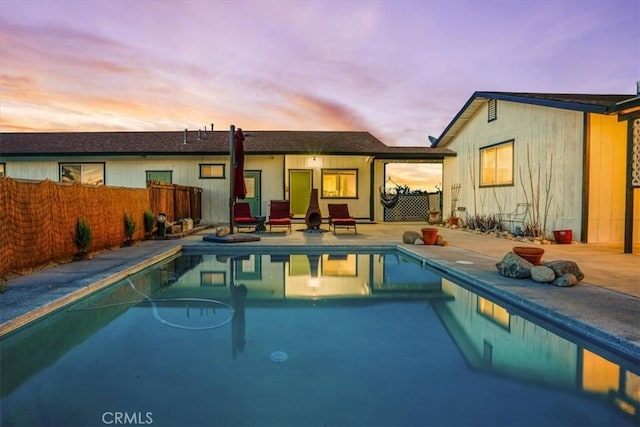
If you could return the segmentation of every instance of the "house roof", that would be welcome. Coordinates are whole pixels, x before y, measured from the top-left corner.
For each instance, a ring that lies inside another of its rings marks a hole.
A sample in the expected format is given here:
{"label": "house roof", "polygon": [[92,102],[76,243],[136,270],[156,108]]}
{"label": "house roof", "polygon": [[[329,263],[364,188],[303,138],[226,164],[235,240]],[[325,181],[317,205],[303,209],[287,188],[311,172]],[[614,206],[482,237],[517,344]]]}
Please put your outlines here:
{"label": "house roof", "polygon": [[612,114],[620,112],[621,110],[640,106],[640,99],[639,95],[621,94],[602,95],[596,94],[564,94],[542,93],[500,92],[484,92],[480,91],[474,93],[445,129],[433,146],[445,147],[462,129],[488,99],[494,99],[512,102],[578,111],[605,114]]}
{"label": "house roof", "polygon": [[[201,132],[198,140],[199,131],[188,131],[185,144],[185,132],[92,132],[48,133],[0,133],[0,157],[19,156],[136,155],[227,155],[230,149],[229,131]],[[387,146],[368,132],[280,131],[255,131],[245,130],[245,154],[267,154],[371,155],[377,158],[390,159],[398,158],[407,159],[435,159],[455,155],[451,150],[445,148],[417,147],[397,147]]]}

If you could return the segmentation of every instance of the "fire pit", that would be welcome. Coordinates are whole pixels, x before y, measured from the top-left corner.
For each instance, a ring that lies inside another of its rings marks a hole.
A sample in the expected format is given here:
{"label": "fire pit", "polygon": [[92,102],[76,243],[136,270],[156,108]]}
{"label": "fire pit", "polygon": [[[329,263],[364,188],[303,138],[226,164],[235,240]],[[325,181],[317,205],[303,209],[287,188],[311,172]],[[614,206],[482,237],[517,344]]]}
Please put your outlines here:
{"label": "fire pit", "polygon": [[312,189],[309,206],[306,213],[305,218],[305,223],[307,226],[307,230],[319,230],[322,223],[322,216],[321,212],[319,208],[318,195],[318,189]]}

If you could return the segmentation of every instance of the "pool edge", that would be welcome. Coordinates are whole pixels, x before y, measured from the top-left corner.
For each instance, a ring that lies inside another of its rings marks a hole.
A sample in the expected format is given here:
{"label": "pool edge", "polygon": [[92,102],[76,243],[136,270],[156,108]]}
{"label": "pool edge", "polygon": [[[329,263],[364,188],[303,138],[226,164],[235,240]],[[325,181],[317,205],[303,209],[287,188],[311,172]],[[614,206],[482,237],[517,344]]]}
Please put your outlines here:
{"label": "pool edge", "polygon": [[182,244],[157,254],[138,263],[127,267],[119,272],[112,274],[64,296],[54,300],[42,306],[29,311],[0,324],[0,338],[38,319],[48,315],[86,296],[111,285],[115,282],[182,251]]}

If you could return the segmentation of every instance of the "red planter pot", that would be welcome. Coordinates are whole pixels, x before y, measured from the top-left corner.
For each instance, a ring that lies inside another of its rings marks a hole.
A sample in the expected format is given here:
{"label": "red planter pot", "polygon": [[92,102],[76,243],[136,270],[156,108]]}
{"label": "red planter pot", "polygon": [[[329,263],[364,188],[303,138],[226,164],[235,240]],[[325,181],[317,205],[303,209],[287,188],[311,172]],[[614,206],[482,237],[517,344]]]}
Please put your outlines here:
{"label": "red planter pot", "polygon": [[534,265],[541,265],[541,260],[544,253],[544,249],[533,247],[514,247],[512,250],[515,254],[525,259]]}
{"label": "red planter pot", "polygon": [[423,241],[425,245],[435,245],[437,240],[438,233],[438,229],[436,228],[423,228],[421,230],[423,237]]}
{"label": "red planter pot", "polygon": [[566,230],[557,230],[553,231],[555,241],[559,244],[570,244],[572,241],[572,231],[573,230],[570,229]]}

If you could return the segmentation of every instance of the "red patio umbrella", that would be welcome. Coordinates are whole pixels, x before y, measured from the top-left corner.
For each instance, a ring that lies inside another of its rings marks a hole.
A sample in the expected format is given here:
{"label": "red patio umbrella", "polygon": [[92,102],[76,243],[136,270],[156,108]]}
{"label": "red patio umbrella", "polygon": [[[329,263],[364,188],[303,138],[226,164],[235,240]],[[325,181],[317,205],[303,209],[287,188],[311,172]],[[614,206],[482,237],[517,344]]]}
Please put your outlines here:
{"label": "red patio umbrella", "polygon": [[242,129],[238,128],[235,133],[234,153],[235,159],[235,163],[233,167],[234,179],[234,186],[233,193],[234,197],[241,199],[245,198],[247,192],[244,177],[244,146],[243,142],[245,138]]}

